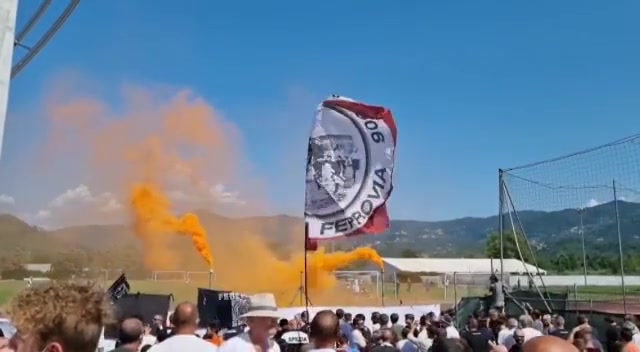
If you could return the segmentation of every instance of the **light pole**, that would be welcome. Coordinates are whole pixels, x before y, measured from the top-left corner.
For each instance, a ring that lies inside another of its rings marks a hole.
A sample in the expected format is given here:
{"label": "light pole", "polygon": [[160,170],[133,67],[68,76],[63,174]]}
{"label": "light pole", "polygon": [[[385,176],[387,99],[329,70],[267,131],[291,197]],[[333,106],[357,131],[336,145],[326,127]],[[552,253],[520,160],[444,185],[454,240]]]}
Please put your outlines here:
{"label": "light pole", "polygon": [[582,254],[583,268],[584,284],[585,288],[588,285],[587,280],[587,276],[586,255],[586,247],[585,242],[584,225],[583,220],[584,208],[578,208],[577,210],[580,218],[579,233],[581,238],[582,246]]}

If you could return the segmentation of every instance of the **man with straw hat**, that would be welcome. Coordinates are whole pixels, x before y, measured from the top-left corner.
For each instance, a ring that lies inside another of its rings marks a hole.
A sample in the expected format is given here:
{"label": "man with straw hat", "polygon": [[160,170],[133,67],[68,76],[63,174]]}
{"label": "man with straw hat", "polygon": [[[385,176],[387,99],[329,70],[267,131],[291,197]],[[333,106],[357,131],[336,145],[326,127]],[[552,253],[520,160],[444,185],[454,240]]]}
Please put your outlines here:
{"label": "man with straw hat", "polygon": [[279,317],[275,296],[270,293],[263,293],[249,296],[249,306],[246,313],[239,317],[245,320],[248,327],[248,331],[240,334],[226,341],[220,346],[219,351],[226,352],[254,351],[269,352],[280,352],[280,346],[271,338],[275,333]]}

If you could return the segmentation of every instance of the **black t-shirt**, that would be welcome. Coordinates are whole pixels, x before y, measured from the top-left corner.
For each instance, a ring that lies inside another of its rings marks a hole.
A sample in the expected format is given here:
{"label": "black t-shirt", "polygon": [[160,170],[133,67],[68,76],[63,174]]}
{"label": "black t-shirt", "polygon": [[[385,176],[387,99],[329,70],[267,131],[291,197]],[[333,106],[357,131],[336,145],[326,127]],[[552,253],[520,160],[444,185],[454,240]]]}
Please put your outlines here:
{"label": "black t-shirt", "polygon": [[607,351],[616,351],[617,347],[617,342],[619,341],[620,337],[620,327],[617,325],[609,325],[605,332],[605,339],[606,343]]}
{"label": "black t-shirt", "polygon": [[564,328],[560,328],[562,329],[556,329],[549,334],[552,336],[553,336],[561,338],[565,340],[569,337],[570,333],[571,332]]}
{"label": "black t-shirt", "polygon": [[522,345],[515,344],[517,345],[513,345],[509,350],[509,352],[520,352],[524,349],[522,349]]}
{"label": "black t-shirt", "polygon": [[487,352],[491,350],[491,346],[489,344],[489,338],[487,334],[483,332],[478,330],[468,331],[463,332],[461,337],[467,342],[473,352]]}

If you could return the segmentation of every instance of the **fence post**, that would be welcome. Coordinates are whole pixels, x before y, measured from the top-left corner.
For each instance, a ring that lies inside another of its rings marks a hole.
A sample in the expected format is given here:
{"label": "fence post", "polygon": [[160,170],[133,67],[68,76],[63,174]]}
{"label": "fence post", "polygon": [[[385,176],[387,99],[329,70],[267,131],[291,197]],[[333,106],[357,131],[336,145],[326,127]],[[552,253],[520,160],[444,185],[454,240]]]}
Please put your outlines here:
{"label": "fence post", "polygon": [[447,292],[447,288],[448,284],[447,274],[445,273],[443,277],[443,285],[444,297],[444,301],[447,301],[447,296],[448,296]]}
{"label": "fence post", "polygon": [[576,313],[577,316],[579,309],[578,303],[579,305],[578,297],[577,284],[574,284],[573,297],[574,295],[574,305]]}
{"label": "fence post", "polygon": [[[455,271],[453,274],[453,282],[454,300],[454,305],[458,304],[457,303],[457,274]],[[457,312],[457,309],[456,310]]]}
{"label": "fence post", "polygon": [[393,282],[394,288],[394,292],[395,300],[397,301],[399,300],[398,283],[397,272],[394,272],[393,274],[394,280],[394,284]]}

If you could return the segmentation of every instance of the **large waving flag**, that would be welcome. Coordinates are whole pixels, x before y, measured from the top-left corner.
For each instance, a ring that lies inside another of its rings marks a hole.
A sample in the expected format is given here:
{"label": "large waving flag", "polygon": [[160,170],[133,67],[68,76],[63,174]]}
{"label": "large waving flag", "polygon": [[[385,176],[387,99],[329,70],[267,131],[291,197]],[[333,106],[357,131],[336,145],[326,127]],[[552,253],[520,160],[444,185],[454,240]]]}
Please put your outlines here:
{"label": "large waving flag", "polygon": [[393,176],[397,135],[397,128],[391,111],[383,107],[364,104],[344,97],[332,96],[319,105],[309,140],[306,175],[305,228],[308,250],[313,250],[315,241],[365,233],[381,233],[389,227],[389,219],[385,204],[393,189]]}

